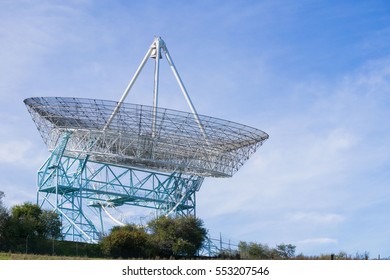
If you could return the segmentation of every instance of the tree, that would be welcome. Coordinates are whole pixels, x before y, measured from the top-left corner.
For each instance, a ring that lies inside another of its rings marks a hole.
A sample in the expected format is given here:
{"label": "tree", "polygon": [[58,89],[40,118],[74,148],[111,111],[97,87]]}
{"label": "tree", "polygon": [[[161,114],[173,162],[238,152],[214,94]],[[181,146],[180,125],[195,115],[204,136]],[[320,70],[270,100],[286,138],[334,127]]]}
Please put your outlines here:
{"label": "tree", "polygon": [[12,207],[7,228],[7,239],[11,245],[15,249],[20,251],[22,247],[27,252],[31,245],[36,245],[36,242],[30,242],[33,241],[42,240],[52,238],[52,239],[61,237],[61,223],[58,215],[50,211],[40,209],[38,205],[27,202],[26,203]]}
{"label": "tree", "polygon": [[148,222],[148,228],[151,233],[151,240],[155,254],[163,257],[178,256],[183,256],[188,257],[195,256],[198,251],[201,247],[206,238],[207,230],[204,228],[203,221],[197,218],[189,216],[187,217],[178,217],[174,218],[163,216]]}
{"label": "tree", "polygon": [[42,238],[47,239],[51,239],[52,241],[52,254],[56,253],[55,252],[55,244],[54,240],[62,238],[61,225],[62,227],[61,221],[59,216],[56,212],[45,210],[43,210],[40,216],[40,223],[42,227],[44,230],[42,236]]}
{"label": "tree", "polygon": [[239,252],[242,259],[253,259],[251,260],[258,259],[272,259],[273,257],[273,250],[267,245],[259,243],[250,242],[249,244],[246,242],[240,241],[238,247]]}
{"label": "tree", "polygon": [[250,242],[249,244],[246,242],[241,241],[238,246],[239,251],[241,259],[290,259],[295,256],[295,252],[296,246],[289,244],[281,244],[276,246],[276,248],[271,248],[267,245],[259,243]]}
{"label": "tree", "polygon": [[37,205],[27,202],[22,205],[17,205],[11,208],[11,230],[14,236],[19,237],[34,237],[43,235],[44,230],[40,221],[39,218],[42,213],[42,211]]}
{"label": "tree", "polygon": [[7,224],[9,219],[9,214],[7,210],[3,205],[3,204],[2,200],[5,195],[4,196],[4,192],[0,191],[0,250],[5,250],[6,248],[6,240],[5,236]]}
{"label": "tree", "polygon": [[4,196],[5,196],[3,191],[0,191],[0,207],[3,207],[3,203],[2,200]]}
{"label": "tree", "polygon": [[42,210],[42,212],[40,216],[40,224],[43,229],[42,236],[43,237],[49,239],[59,239],[63,237],[61,231],[61,226],[62,226],[59,215],[55,212],[47,210]]}
{"label": "tree", "polygon": [[101,242],[101,247],[104,254],[116,258],[138,258],[147,257],[149,245],[148,244],[148,235],[143,228],[139,227],[135,225],[130,224],[125,226],[117,226],[112,229],[109,235],[103,238]]}
{"label": "tree", "polygon": [[173,219],[166,217],[160,217],[150,221],[147,225],[148,230],[151,234],[151,241],[152,251],[154,255],[164,257],[170,257],[173,253],[173,245],[175,241],[175,227]]}
{"label": "tree", "polygon": [[277,245],[275,251],[280,258],[285,259],[290,259],[294,257],[295,255],[296,246],[291,244],[282,244],[284,243]]}

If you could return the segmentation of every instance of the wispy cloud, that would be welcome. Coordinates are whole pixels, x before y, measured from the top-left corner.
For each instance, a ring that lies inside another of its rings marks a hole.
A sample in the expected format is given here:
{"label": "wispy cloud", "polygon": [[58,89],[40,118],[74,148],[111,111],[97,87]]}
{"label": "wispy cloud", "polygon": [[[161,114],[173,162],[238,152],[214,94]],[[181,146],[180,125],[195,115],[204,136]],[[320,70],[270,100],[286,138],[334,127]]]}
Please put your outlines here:
{"label": "wispy cloud", "polygon": [[335,225],[339,224],[345,220],[345,218],[343,215],[331,213],[306,212],[296,212],[287,215],[291,222],[294,222],[310,224],[311,226],[322,225]]}
{"label": "wispy cloud", "polygon": [[[386,142],[390,140],[389,124],[385,121],[388,110],[386,103],[390,94],[389,58],[383,58],[378,61],[368,63],[362,67],[347,74],[336,83],[326,84],[324,80],[318,84],[318,90],[311,81],[307,81],[308,87],[301,80],[298,95],[291,95],[291,99],[302,98],[306,95],[311,95],[311,99],[305,99],[306,104],[290,108],[273,119],[262,121],[266,126],[261,128],[270,134],[270,138],[264,145],[233,178],[219,182],[215,181],[209,186],[206,180],[207,190],[202,189],[202,205],[207,205],[206,217],[225,216],[227,221],[236,213],[241,213],[246,218],[233,220],[243,226],[232,231],[232,235],[261,237],[267,242],[276,243],[286,240],[304,240],[299,242],[301,247],[309,250],[310,245],[321,244],[337,245],[337,238],[304,238],[309,235],[319,236],[329,234],[336,235],[337,230],[349,222],[354,209],[369,206],[381,196],[381,191],[371,192],[359,181],[369,177],[371,173],[389,163],[390,154]],[[282,228],[290,229],[283,236]],[[273,233],[268,231],[269,226],[274,229]],[[375,137],[378,132],[382,137]],[[232,230],[228,225],[226,230]],[[282,231],[275,234],[278,229]]]}
{"label": "wispy cloud", "polygon": [[35,149],[34,153],[34,145],[32,141],[26,140],[12,140],[5,142],[0,142],[0,165],[11,167],[17,166],[18,167],[31,168],[31,166],[35,166],[36,168],[42,165],[47,155],[41,154],[37,154]]}
{"label": "wispy cloud", "polygon": [[0,163],[12,163],[17,164],[24,160],[26,154],[32,147],[32,143],[29,141],[11,141],[13,142],[0,143]]}
{"label": "wispy cloud", "polygon": [[321,238],[314,238],[302,240],[297,242],[298,244],[303,245],[310,245],[314,246],[320,244],[337,244],[338,242],[336,239],[324,237],[319,237]]}

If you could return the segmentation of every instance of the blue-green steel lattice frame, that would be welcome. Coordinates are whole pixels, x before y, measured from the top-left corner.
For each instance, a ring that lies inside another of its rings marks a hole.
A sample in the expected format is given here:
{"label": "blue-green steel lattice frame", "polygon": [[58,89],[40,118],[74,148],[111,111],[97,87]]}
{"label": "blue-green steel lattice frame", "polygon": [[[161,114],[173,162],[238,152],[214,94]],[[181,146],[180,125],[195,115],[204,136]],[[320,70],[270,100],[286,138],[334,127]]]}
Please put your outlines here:
{"label": "blue-green steel lattice frame", "polygon": [[[47,160],[38,171],[38,183],[37,202],[42,207],[49,207],[58,213],[61,219],[63,237],[68,240],[88,242],[97,242],[105,232],[103,218],[105,209],[126,205],[139,206],[154,209],[157,215],[195,215],[196,203],[195,193],[201,188],[204,177],[200,176],[177,173],[162,173],[105,163],[90,161],[88,154],[81,153],[76,157],[63,155],[72,132],[66,132]],[[90,212],[95,212],[97,218],[92,220]]]}

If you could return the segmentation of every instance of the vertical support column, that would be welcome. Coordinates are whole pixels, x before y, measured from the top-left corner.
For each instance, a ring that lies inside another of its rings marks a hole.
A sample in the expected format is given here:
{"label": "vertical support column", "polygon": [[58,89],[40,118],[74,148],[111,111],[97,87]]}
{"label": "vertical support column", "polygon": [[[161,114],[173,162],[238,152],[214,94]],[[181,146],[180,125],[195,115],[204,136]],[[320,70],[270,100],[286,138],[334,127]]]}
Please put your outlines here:
{"label": "vertical support column", "polygon": [[167,48],[164,41],[160,37],[156,37],[142,61],[135,73],[114,110],[108,120],[103,129],[104,131],[109,127],[119,110],[131,89],[143,68],[149,58],[151,57],[156,59],[155,63],[154,82],[153,114],[152,119],[152,136],[155,136],[156,119],[156,115],[158,102],[158,95],[159,73],[159,61],[161,57],[161,50],[163,50],[166,58],[173,73],[185,98],[195,119],[204,138],[207,144],[208,144],[207,136],[202,123],[186,89],[175,66]]}
{"label": "vertical support column", "polygon": [[155,58],[155,62],[154,83],[154,92],[153,105],[152,126],[152,135],[153,139],[155,137],[156,129],[156,119],[157,115],[158,99],[159,76],[159,64],[161,51],[160,48],[160,43],[161,39],[159,36],[155,41],[155,52],[152,57]]}

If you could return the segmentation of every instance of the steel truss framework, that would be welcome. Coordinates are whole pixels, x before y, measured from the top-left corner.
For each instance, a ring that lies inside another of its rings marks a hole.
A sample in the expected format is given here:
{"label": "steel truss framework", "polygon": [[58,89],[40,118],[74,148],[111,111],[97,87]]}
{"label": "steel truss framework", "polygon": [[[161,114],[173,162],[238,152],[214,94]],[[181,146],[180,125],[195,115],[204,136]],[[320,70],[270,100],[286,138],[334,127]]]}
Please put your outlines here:
{"label": "steel truss framework", "polygon": [[[156,37],[146,54],[122,96],[119,102],[93,99],[60,97],[34,97],[23,100],[51,154],[38,173],[38,184],[37,201],[42,207],[49,206],[59,213],[63,223],[63,234],[66,239],[96,242],[104,232],[102,213],[106,212],[111,218],[108,209],[124,205],[137,206],[155,209],[158,215],[195,215],[196,202],[195,195],[200,188],[205,177],[231,177],[268,138],[268,134],[260,130],[241,124],[198,114],[178,73],[164,41],[160,37]],[[158,107],[159,75],[159,61],[164,55],[190,108],[191,113],[162,108]],[[153,106],[124,103],[125,99],[133,86],[146,62],[150,57],[155,61]],[[92,212],[98,215],[97,223],[91,216]]]}
{"label": "steel truss framework", "polygon": [[[100,239],[104,230],[104,226],[102,214],[107,213],[107,209],[124,205],[138,206],[155,209],[159,215],[175,213],[177,215],[195,215],[195,195],[201,186],[204,177],[193,175],[187,175],[175,172],[170,174],[153,172],[138,169],[91,161],[88,156],[69,157],[64,155],[65,149],[71,135],[70,131],[64,134],[58,145],[38,172],[38,192],[37,196],[38,204],[42,207],[48,206],[54,209],[59,213],[62,220],[64,237],[69,240],[95,242]],[[97,222],[91,219],[91,212],[96,214]]]}

